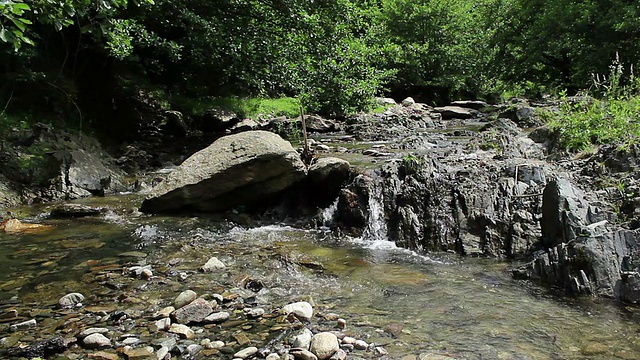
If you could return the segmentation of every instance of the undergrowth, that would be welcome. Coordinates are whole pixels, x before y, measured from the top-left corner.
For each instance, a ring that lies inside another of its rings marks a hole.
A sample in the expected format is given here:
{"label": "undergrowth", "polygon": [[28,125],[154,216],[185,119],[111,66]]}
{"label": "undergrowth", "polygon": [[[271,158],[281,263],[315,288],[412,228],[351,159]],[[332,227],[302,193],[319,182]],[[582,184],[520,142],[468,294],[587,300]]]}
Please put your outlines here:
{"label": "undergrowth", "polygon": [[292,118],[300,115],[300,103],[297,99],[289,97],[273,98],[250,98],[228,97],[210,97],[197,99],[182,97],[174,100],[184,112],[186,110],[192,114],[197,115],[202,114],[208,110],[218,107],[235,112],[240,118],[254,118],[263,117],[284,116]]}
{"label": "undergrowth", "polygon": [[[550,115],[549,128],[557,134],[561,145],[571,151],[579,151],[586,150],[595,145],[614,144],[623,149],[640,141],[640,79],[636,78],[631,67],[629,75],[625,76],[623,66],[617,57],[612,65],[609,76],[594,76],[594,84],[586,96],[570,99],[565,97],[559,111]],[[592,93],[596,98],[587,95]]]}

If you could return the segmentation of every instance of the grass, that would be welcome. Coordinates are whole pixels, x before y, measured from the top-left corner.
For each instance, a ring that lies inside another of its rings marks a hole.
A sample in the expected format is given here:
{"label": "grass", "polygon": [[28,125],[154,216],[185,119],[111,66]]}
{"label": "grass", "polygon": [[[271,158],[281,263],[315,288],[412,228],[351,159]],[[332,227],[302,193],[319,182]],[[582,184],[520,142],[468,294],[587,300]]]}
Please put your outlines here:
{"label": "grass", "polygon": [[221,108],[235,112],[241,118],[250,118],[284,116],[292,118],[300,115],[300,104],[299,100],[291,97],[271,98],[250,98],[228,97],[215,97],[195,99],[183,97],[178,97],[174,101],[182,111],[195,115],[201,114],[213,108]]}

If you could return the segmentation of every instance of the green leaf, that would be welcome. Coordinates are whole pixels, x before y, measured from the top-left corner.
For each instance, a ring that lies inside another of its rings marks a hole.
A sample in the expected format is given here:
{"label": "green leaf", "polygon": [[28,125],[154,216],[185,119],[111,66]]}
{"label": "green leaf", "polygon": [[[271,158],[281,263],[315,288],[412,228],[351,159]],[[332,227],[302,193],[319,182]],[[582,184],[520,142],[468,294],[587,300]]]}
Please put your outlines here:
{"label": "green leaf", "polygon": [[8,42],[7,36],[7,32],[6,29],[2,28],[1,30],[0,28],[0,40],[2,40],[4,42]]}

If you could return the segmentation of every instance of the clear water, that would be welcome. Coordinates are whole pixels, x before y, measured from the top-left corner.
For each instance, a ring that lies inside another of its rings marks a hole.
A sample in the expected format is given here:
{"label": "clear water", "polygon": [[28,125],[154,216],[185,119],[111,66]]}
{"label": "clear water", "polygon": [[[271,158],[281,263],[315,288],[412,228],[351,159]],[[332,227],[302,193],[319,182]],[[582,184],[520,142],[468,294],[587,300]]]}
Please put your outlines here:
{"label": "clear water", "polygon": [[[176,218],[143,216],[131,211],[136,205],[136,199],[123,197],[98,200],[114,209],[110,214],[94,219],[62,220],[32,219],[55,226],[51,231],[32,235],[12,235],[0,233],[0,300],[11,307],[48,308],[67,292],[80,291],[89,296],[85,305],[146,308],[153,305],[168,305],[185,286],[201,293],[223,290],[246,276],[263,281],[265,289],[258,294],[258,303],[281,304],[294,299],[313,298],[319,312],[337,312],[348,321],[347,334],[386,346],[393,359],[416,359],[417,355],[433,352],[460,359],[640,359],[640,308],[615,305],[606,300],[564,299],[535,286],[513,281],[508,272],[510,264],[487,259],[462,258],[445,254],[421,256],[396,247],[383,239],[366,240],[337,237],[325,231],[297,229],[285,226],[244,226],[203,218]],[[157,274],[168,279],[149,285],[136,295],[141,302],[115,303],[115,291],[104,288],[105,271],[113,273],[132,263],[150,263]],[[225,274],[198,274],[196,269],[214,254],[228,266]],[[170,274],[174,270],[189,273],[187,283],[174,281]],[[45,336],[49,328],[44,320],[42,327],[34,331],[36,338]],[[29,209],[17,214],[28,217],[47,209]],[[166,265],[176,258],[184,259],[175,266]],[[3,331],[0,337],[15,336]],[[33,331],[24,336],[35,337]]]}

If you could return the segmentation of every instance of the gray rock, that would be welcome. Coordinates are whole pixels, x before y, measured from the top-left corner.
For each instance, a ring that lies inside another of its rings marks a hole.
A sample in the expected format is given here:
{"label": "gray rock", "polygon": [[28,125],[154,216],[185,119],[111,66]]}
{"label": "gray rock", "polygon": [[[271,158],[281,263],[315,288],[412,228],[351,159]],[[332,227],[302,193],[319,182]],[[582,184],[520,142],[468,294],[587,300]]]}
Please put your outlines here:
{"label": "gray rock", "polygon": [[305,349],[293,348],[289,350],[289,354],[293,355],[296,360],[318,360],[318,357],[313,353]]}
{"label": "gray rock", "polygon": [[489,104],[483,101],[477,100],[461,100],[459,101],[454,101],[450,104],[453,106],[472,109],[480,111],[489,109],[490,110],[495,109],[495,106]]}
{"label": "gray rock", "polygon": [[169,329],[169,332],[174,333],[180,335],[180,337],[187,339],[191,339],[191,338],[195,337],[195,332],[187,326],[182,324],[172,324]]}
{"label": "gray rock", "polygon": [[160,319],[154,322],[154,326],[156,327],[157,331],[162,331],[167,330],[169,329],[171,325],[171,321],[170,318],[167,317],[167,318]]}
{"label": "gray rock", "polygon": [[211,314],[204,319],[203,322],[208,323],[216,323],[223,322],[229,320],[230,316],[231,315],[227,312],[222,311],[224,312],[218,312]]}
{"label": "gray rock", "polygon": [[99,155],[81,149],[70,151],[58,151],[52,154],[50,159],[52,163],[51,168],[57,167],[60,169],[59,174],[59,190],[65,194],[66,198],[71,199],[95,195],[104,195],[107,191],[123,187],[123,175],[107,168],[101,159]]}
{"label": "gray rock", "polygon": [[201,270],[205,272],[210,272],[216,270],[224,269],[226,267],[224,263],[223,263],[216,257],[212,257],[202,266]]}
{"label": "gray rock", "polygon": [[376,98],[376,100],[377,104],[382,106],[397,105],[397,103],[394,99],[390,98]]}
{"label": "gray rock", "polygon": [[186,290],[184,291],[178,295],[174,301],[174,306],[177,310],[178,309],[190,303],[196,299],[197,295],[194,291],[190,290]]}
{"label": "gray rock", "polygon": [[293,314],[301,318],[306,320],[310,320],[313,316],[314,312],[313,307],[310,303],[306,302],[295,302],[297,303],[286,304],[282,309],[282,313],[287,314],[285,315]]}
{"label": "gray rock", "polygon": [[58,304],[62,307],[72,307],[77,305],[84,301],[85,296],[79,293],[70,293],[60,298]]}
{"label": "gray rock", "polygon": [[99,215],[106,210],[103,208],[80,204],[66,203],[68,204],[62,204],[57,206],[51,210],[51,217],[56,218],[62,218],[81,217],[94,216]]}
{"label": "gray rock", "polygon": [[250,357],[254,355],[258,352],[258,348],[256,347],[248,347],[239,351],[234,354],[234,358],[245,359]]}
{"label": "gray rock", "polygon": [[319,360],[326,360],[330,358],[335,352],[339,350],[339,345],[337,337],[335,334],[328,332],[322,332],[313,336],[310,346],[310,351],[317,356]]}
{"label": "gray rock", "polygon": [[202,351],[203,347],[201,345],[195,344],[191,344],[187,346],[187,352],[190,356],[194,356],[201,351]]}
{"label": "gray rock", "polygon": [[298,334],[294,335],[290,341],[291,345],[296,348],[306,349],[308,350],[310,346],[312,337],[313,337],[313,333],[308,329],[304,327]]}
{"label": "gray rock", "polygon": [[26,321],[15,324],[10,325],[10,331],[14,332],[19,330],[23,330],[36,327],[37,323],[35,319],[31,319]]}
{"label": "gray rock", "polygon": [[156,352],[156,357],[158,360],[162,360],[166,358],[169,353],[170,349],[166,346],[161,346]]}
{"label": "gray rock", "polygon": [[580,233],[580,229],[584,226],[591,223],[588,217],[589,204],[585,200],[585,195],[582,191],[575,187],[566,179],[561,178],[549,182],[544,190],[542,208],[542,230],[543,244],[549,248],[553,247],[563,242],[567,242],[576,238]]}
{"label": "gray rock", "polygon": [[247,131],[257,130],[260,126],[258,123],[251,119],[243,119],[232,127],[231,126],[230,132],[235,133]]}
{"label": "gray rock", "polygon": [[355,348],[355,349],[360,350],[366,350],[368,347],[368,345],[365,341],[361,340],[357,340],[353,343]]}
{"label": "gray rock", "polygon": [[101,328],[91,327],[93,328],[88,328],[83,330],[77,335],[76,336],[77,338],[82,339],[90,335],[95,334],[107,334],[110,330],[106,328]]}
{"label": "gray rock", "polygon": [[276,353],[272,353],[266,356],[265,360],[279,360],[282,358]]}
{"label": "gray rock", "polygon": [[180,308],[173,312],[171,316],[177,323],[182,324],[186,324],[202,322],[206,319],[205,318],[213,312],[213,309],[209,302],[201,298],[199,298]]}
{"label": "gray rock", "polygon": [[338,349],[331,357],[329,360],[346,360],[347,358],[347,352],[342,349]]}
{"label": "gray rock", "polygon": [[435,107],[434,111],[441,114],[443,120],[454,119],[469,119],[477,116],[478,112],[472,109],[455,106],[445,106],[443,107]]}
{"label": "gray rock", "polygon": [[277,135],[266,131],[250,131],[221,138],[205,149],[198,152],[187,159],[163,181],[153,189],[142,205],[141,211],[155,213],[180,211],[186,209],[207,212],[225,211],[239,205],[250,205],[263,202],[273,195],[287,188],[303,178],[306,172],[305,167],[298,154],[292,146]]}
{"label": "gray rock", "polygon": [[262,308],[246,308],[244,309],[243,310],[244,314],[249,318],[258,318],[264,315],[265,314],[265,310]]}
{"label": "gray rock", "polygon": [[406,97],[401,103],[402,105],[406,107],[414,105],[416,103],[414,99],[411,97]]}
{"label": "gray rock", "polygon": [[82,342],[86,347],[91,348],[101,348],[111,346],[111,340],[106,337],[102,334],[98,333],[94,333],[94,334],[89,335],[82,340]]}
{"label": "gray rock", "polygon": [[329,132],[338,131],[338,125],[333,121],[314,115],[309,116],[305,116],[305,120],[307,131],[312,132],[324,133]]}

